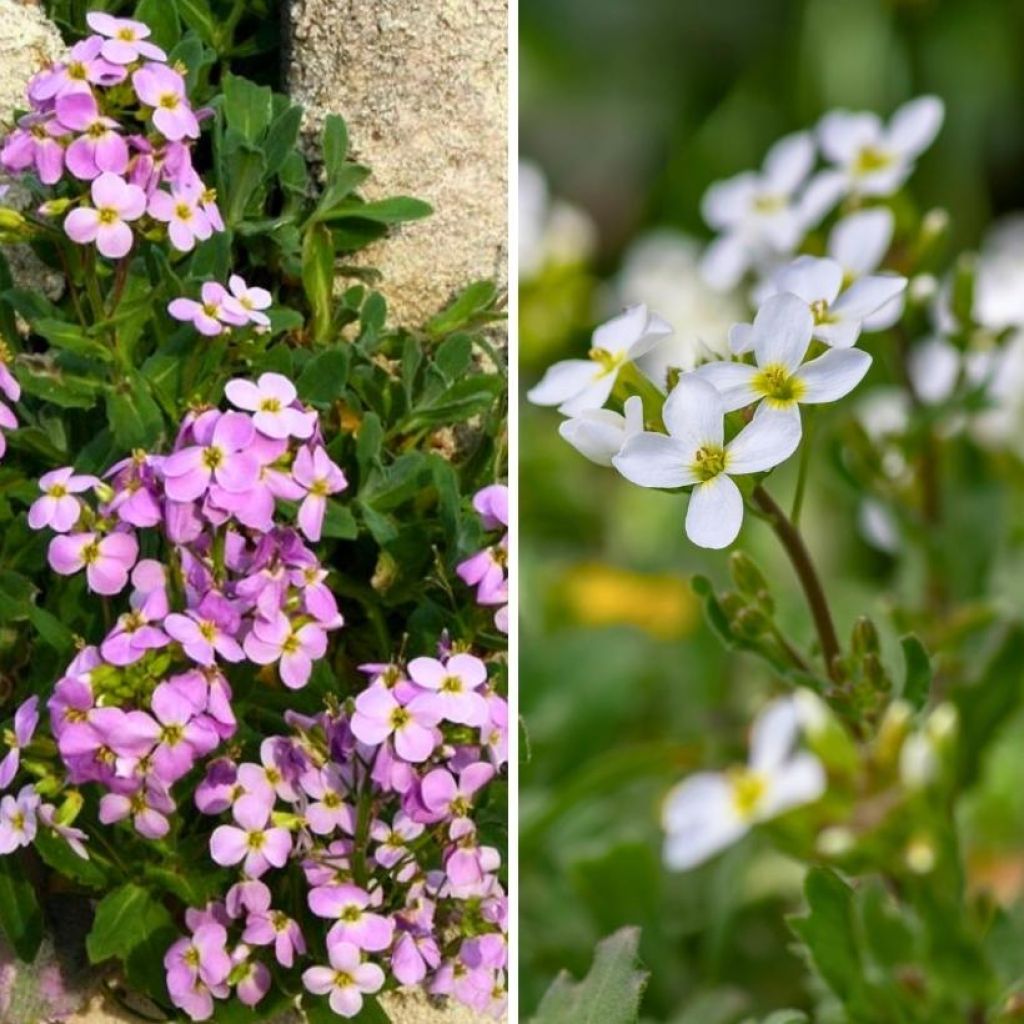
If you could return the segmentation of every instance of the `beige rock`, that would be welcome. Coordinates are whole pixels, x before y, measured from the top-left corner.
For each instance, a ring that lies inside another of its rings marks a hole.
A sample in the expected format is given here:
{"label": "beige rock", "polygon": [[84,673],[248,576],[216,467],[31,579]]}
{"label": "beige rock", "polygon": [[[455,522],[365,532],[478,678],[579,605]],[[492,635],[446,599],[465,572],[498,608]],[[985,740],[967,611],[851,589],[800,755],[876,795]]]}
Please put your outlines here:
{"label": "beige rock", "polygon": [[[64,53],[65,46],[57,29],[45,16],[39,7],[10,0],[0,0],[0,133],[5,132],[10,124],[14,110],[26,108],[25,88],[31,77],[44,66]],[[60,294],[63,280],[44,266],[27,246],[19,245],[8,248],[5,252],[15,280],[19,285],[38,288],[52,298]],[[15,187],[3,198],[6,205],[22,208],[27,197]]]}
{"label": "beige rock", "polygon": [[478,278],[506,280],[507,241],[507,0],[290,0],[288,88],[295,99],[307,106],[310,124],[317,127],[327,113],[338,112],[348,120],[353,155],[374,170],[366,195],[407,194],[428,200],[436,211],[431,218],[404,227],[398,235],[370,248],[361,259],[384,273],[383,289],[396,320],[419,323],[441,308],[457,289]]}

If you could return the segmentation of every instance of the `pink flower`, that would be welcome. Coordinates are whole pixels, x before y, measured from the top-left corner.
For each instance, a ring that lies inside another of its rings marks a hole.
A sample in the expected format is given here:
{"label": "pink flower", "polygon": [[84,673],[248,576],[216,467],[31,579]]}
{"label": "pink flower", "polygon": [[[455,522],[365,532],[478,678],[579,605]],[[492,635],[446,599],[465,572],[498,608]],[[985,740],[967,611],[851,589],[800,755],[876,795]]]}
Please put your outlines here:
{"label": "pink flower", "polygon": [[251,878],[261,877],[270,867],[281,868],[287,862],[292,846],[291,834],[284,828],[268,827],[270,812],[268,808],[256,801],[241,800],[234,805],[233,814],[236,825],[220,825],[211,836],[210,849],[213,860],[222,866],[230,866],[243,861],[243,871]]}
{"label": "pink flower", "polygon": [[39,721],[38,696],[33,695],[21,704],[15,713],[13,742],[0,764],[0,790],[7,788],[13,780],[19,768],[21,751],[31,742]]}
{"label": "pink flower", "polygon": [[373,685],[358,695],[351,723],[352,732],[363,743],[378,745],[392,735],[395,749],[399,756],[410,762],[419,763],[429,758],[434,749],[439,735],[435,728],[440,719],[439,711],[419,699],[404,708],[384,685]]}
{"label": "pink flower", "polygon": [[48,527],[58,533],[67,533],[77,522],[81,512],[80,502],[73,495],[81,493],[98,484],[100,480],[90,475],[76,475],[70,466],[46,473],[38,482],[43,495],[33,503],[29,510],[28,521],[31,528],[37,530]]}
{"label": "pink flower", "polygon": [[345,803],[343,796],[346,787],[339,771],[330,764],[326,768],[309,774],[303,778],[303,789],[313,800],[306,809],[305,820],[310,830],[317,835],[329,835],[338,829],[350,835],[354,835],[356,830],[356,819],[352,807]]}
{"label": "pink flower", "polygon": [[382,969],[375,964],[362,962],[360,951],[355,945],[340,942],[328,946],[328,955],[330,966],[313,966],[304,971],[302,978],[306,990],[318,995],[328,995],[331,1009],[342,1017],[351,1018],[359,1014],[363,1004],[363,995],[375,993],[383,987],[385,978]]}
{"label": "pink flower", "polygon": [[309,413],[295,407],[297,392],[293,383],[281,374],[269,372],[261,374],[256,383],[243,379],[230,380],[225,387],[226,397],[236,408],[252,412],[254,425],[263,434],[272,439],[284,439],[291,437],[306,439],[312,435],[317,419],[316,413]]}
{"label": "pink flower", "polygon": [[403,933],[396,943],[391,960],[391,969],[396,979],[403,985],[417,985],[424,979],[429,969],[436,968],[440,962],[441,957],[435,940],[431,936],[415,937],[410,933]]}
{"label": "pink flower", "polygon": [[305,487],[308,492],[299,509],[298,516],[299,527],[308,539],[314,542],[320,540],[328,495],[339,492],[347,487],[347,481],[342,471],[332,462],[324,448],[318,446],[312,450],[302,447],[296,456],[292,469],[293,478]]}
{"label": "pink flower", "polygon": [[56,102],[57,119],[64,127],[81,134],[67,148],[64,160],[69,171],[82,180],[93,180],[105,171],[122,176],[127,169],[129,156],[127,143],[117,131],[118,123],[113,119],[102,115],[92,92],[71,92],[59,97]]}
{"label": "pink flower", "polygon": [[16,797],[7,794],[0,801],[0,855],[5,855],[20,847],[29,845],[35,837],[37,829],[37,812],[41,799],[32,784],[22,788]]}
{"label": "pink flower", "polygon": [[255,1007],[265,996],[270,988],[272,979],[268,968],[261,962],[249,959],[250,950],[243,942],[235,950],[232,956],[234,966],[232,974],[237,997],[244,1006]]}
{"label": "pink flower", "polygon": [[391,828],[383,821],[375,821],[371,827],[371,838],[380,844],[374,854],[374,860],[383,867],[391,869],[409,854],[407,844],[421,835],[425,829],[424,825],[415,821],[400,811]]}
{"label": "pink flower", "polygon": [[124,80],[128,75],[124,68],[104,60],[101,56],[104,39],[91,35],[71,48],[64,63],[58,63],[38,74],[29,84],[28,95],[33,104],[40,105],[73,92],[90,92],[92,84],[108,87]]}
{"label": "pink flower", "polygon": [[187,656],[197,664],[212,668],[218,654],[228,662],[237,663],[243,661],[245,654],[233,636],[238,627],[238,618],[226,601],[212,594],[205,597],[197,609],[189,609],[185,614],[173,613],[167,616],[164,622],[164,629],[171,637],[181,643]]}
{"label": "pink flower", "polygon": [[[272,300],[271,293],[262,287],[249,287],[240,275],[234,274],[229,277],[229,287],[232,294],[246,312],[251,323],[261,326],[269,326],[270,318],[261,311],[270,307]],[[302,437],[309,435],[294,435]]]}
{"label": "pink flower", "polygon": [[115,174],[104,172],[92,181],[91,192],[94,207],[82,207],[72,210],[65,219],[64,226],[67,235],[79,245],[95,242],[100,253],[109,258],[121,258],[132,249],[133,235],[128,222],[138,219],[145,212],[146,198],[142,189],[125,181]]}
{"label": "pink flower", "polygon": [[101,644],[100,651],[105,661],[117,666],[127,666],[140,660],[148,651],[165,647],[170,643],[170,639],[165,632],[151,623],[161,620],[166,612],[166,596],[162,589],[149,594],[139,607],[121,616],[116,626]]}
{"label": "pink flower", "polygon": [[158,61],[166,60],[166,53],[156,45],[146,41],[151,33],[150,28],[142,22],[112,16],[103,12],[89,12],[86,16],[87,24],[94,31],[107,38],[102,42],[101,49],[102,57],[118,66],[131,64],[143,57]]}
{"label": "pink flower", "polygon": [[201,207],[201,192],[189,187],[172,187],[171,193],[159,189],[151,195],[148,206],[148,212],[155,219],[168,224],[168,234],[172,244],[179,251],[190,252],[197,242],[210,238],[214,231],[208,217]]}
{"label": "pink flower", "polygon": [[246,322],[246,315],[237,302],[221,285],[215,282],[205,282],[201,290],[201,302],[182,297],[174,300],[167,306],[171,316],[180,321],[192,323],[200,333],[209,336],[215,336],[223,332],[226,326],[243,326]]}
{"label": "pink flower", "polygon": [[240,493],[249,490],[259,478],[260,466],[256,458],[248,449],[253,441],[255,433],[252,420],[243,414],[228,412],[218,418],[207,443],[188,447],[176,452],[165,459],[162,466],[167,496],[176,501],[191,501],[203,496],[213,480],[227,492]]}
{"label": "pink flower", "polygon": [[132,75],[132,82],[139,99],[145,104],[153,108],[153,124],[169,140],[178,141],[184,138],[197,139],[200,134],[199,123],[186,98],[185,82],[181,74],[164,65],[149,63]]}
{"label": "pink flower", "polygon": [[484,762],[476,762],[467,766],[459,775],[458,783],[448,769],[438,768],[426,774],[420,785],[420,799],[435,821],[448,817],[465,818],[472,806],[474,795],[495,776],[495,767]]}
{"label": "pink flower", "polygon": [[18,128],[7,137],[0,152],[0,167],[10,173],[18,173],[34,168],[43,184],[54,185],[62,176],[64,165],[64,148],[58,137],[66,134],[66,130],[49,115],[29,114],[18,120]]}
{"label": "pink flower", "polygon": [[285,613],[279,612],[271,619],[257,618],[244,642],[244,649],[250,660],[262,665],[278,662],[281,680],[288,688],[297,689],[306,685],[312,670],[312,662],[324,656],[327,644],[327,635],[318,623],[307,623],[296,629]]}
{"label": "pink flower", "polygon": [[0,344],[0,392],[13,402],[17,402],[20,398],[21,394],[21,387],[18,381],[11,373],[6,363],[7,353],[3,346]]}
{"label": "pink flower", "polygon": [[253,945],[261,946],[273,944],[278,963],[287,968],[293,967],[295,954],[302,955],[306,952],[306,944],[298,924],[281,911],[267,909],[251,913],[248,918],[242,937],[243,942]]}
{"label": "pink flower", "polygon": [[138,556],[138,544],[133,534],[115,533],[102,537],[92,532],[56,536],[51,542],[48,553],[49,564],[54,571],[62,575],[73,575],[84,567],[89,589],[98,594],[112,595],[122,592],[128,581],[128,575]]}
{"label": "pink flower", "polygon": [[386,949],[391,944],[395,923],[389,918],[366,909],[371,905],[371,896],[360,887],[349,883],[342,884],[318,886],[309,891],[308,904],[311,911],[321,918],[336,919],[327,936],[328,949],[334,945],[351,943],[366,951],[377,952]]}
{"label": "pink flower", "polygon": [[170,830],[168,817],[175,809],[174,802],[165,788],[152,780],[146,780],[129,793],[109,792],[100,799],[99,819],[103,824],[108,825],[131,816],[134,828],[140,835],[153,840],[163,838]]}
{"label": "pink flower", "polygon": [[488,708],[484,696],[476,691],[487,681],[487,668],[481,660],[469,654],[455,654],[445,662],[425,657],[413,659],[408,666],[409,675],[416,684],[432,692],[428,697],[418,698],[438,713],[440,717],[452,722],[474,726],[483,725],[488,719]]}
{"label": "pink flower", "polygon": [[185,1011],[194,1020],[206,1019],[213,1013],[213,998],[210,990],[217,991],[222,998],[229,994],[226,983],[233,965],[226,948],[227,932],[222,924],[209,920],[199,925],[190,938],[181,938],[169,948],[164,959],[168,992],[174,1004]]}
{"label": "pink flower", "polygon": [[486,530],[495,530],[502,526],[507,527],[509,523],[508,492],[508,486],[500,484],[495,484],[484,488],[477,492],[473,500],[473,506],[481,517],[482,523]]}

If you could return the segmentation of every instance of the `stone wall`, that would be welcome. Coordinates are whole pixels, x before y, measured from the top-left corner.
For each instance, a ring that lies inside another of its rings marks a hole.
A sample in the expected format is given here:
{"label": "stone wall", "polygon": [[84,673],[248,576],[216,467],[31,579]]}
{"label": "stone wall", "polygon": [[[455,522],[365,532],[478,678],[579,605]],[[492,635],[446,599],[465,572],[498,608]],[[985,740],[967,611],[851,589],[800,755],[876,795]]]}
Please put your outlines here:
{"label": "stone wall", "polygon": [[309,127],[317,127],[327,113],[341,113],[349,123],[352,154],[375,172],[366,189],[367,195],[408,194],[430,201],[436,212],[430,219],[405,226],[397,236],[370,248],[363,259],[384,273],[383,289],[398,320],[416,324],[438,310],[458,288],[477,278],[506,279],[507,243],[507,0],[292,0],[288,9],[288,91],[308,108]]}

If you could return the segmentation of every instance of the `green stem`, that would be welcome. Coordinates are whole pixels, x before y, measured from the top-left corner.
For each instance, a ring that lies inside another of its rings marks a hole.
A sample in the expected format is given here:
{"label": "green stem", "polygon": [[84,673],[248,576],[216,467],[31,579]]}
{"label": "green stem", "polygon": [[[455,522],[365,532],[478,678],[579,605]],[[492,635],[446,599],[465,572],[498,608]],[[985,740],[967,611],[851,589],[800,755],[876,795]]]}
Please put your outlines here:
{"label": "green stem", "polygon": [[840,681],[838,660],[841,653],[832,616],[819,576],[799,531],[762,486],[758,484],[751,495],[754,503],[772,527],[791,562],[804,592],[818,635],[827,674],[835,682]]}
{"label": "green stem", "polygon": [[791,521],[796,528],[799,524],[806,489],[813,439],[813,419],[809,412],[805,409],[804,435],[801,447],[797,481],[790,516]]}

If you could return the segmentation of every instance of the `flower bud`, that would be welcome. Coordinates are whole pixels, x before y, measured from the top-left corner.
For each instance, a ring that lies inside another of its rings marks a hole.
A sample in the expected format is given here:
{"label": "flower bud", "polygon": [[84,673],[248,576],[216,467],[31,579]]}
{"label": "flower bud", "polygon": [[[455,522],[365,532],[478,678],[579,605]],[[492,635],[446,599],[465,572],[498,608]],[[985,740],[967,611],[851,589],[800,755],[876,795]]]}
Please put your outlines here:
{"label": "flower bud", "polygon": [[83,807],[84,799],[78,790],[70,790],[56,813],[54,819],[55,823],[62,826],[71,825],[74,821]]}
{"label": "flower bud", "polygon": [[869,653],[877,654],[879,650],[879,639],[876,627],[870,618],[861,615],[856,621],[852,630],[851,645],[854,655],[862,657]]}
{"label": "flower bud", "polygon": [[855,844],[855,836],[852,830],[843,826],[832,826],[821,831],[816,842],[816,849],[819,854],[825,857],[842,857],[851,851]]}
{"label": "flower bud", "polygon": [[73,200],[69,198],[55,198],[43,202],[38,208],[38,212],[40,216],[49,217],[54,217],[62,215],[72,204]]}
{"label": "flower bud", "polygon": [[904,852],[904,860],[910,870],[916,874],[921,875],[930,873],[936,865],[936,852],[934,844],[928,835],[918,835],[911,839]]}

